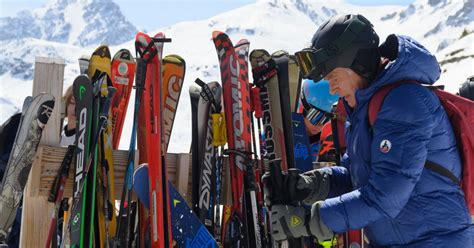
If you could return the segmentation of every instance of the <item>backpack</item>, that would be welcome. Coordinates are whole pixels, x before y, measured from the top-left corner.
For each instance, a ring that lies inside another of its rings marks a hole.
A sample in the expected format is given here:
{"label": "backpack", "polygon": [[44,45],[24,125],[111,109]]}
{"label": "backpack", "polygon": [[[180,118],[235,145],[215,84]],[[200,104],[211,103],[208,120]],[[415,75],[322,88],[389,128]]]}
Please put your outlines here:
{"label": "backpack", "polygon": [[[445,110],[450,121],[455,135],[460,153],[462,165],[462,176],[460,181],[450,170],[432,161],[426,161],[425,168],[429,169],[435,172],[451,179],[455,184],[459,184],[464,191],[466,203],[471,215],[474,216],[474,101],[468,99],[445,91],[434,87],[429,87],[438,97]],[[369,103],[368,111],[369,123],[371,127],[374,125],[376,118],[385,97],[391,90],[403,84],[410,83],[421,83],[414,81],[403,81],[383,86],[377,90],[372,97]]]}
{"label": "backpack", "polygon": [[467,98],[473,101],[474,101],[474,76],[471,76],[460,86],[459,91],[459,95],[465,98]]}

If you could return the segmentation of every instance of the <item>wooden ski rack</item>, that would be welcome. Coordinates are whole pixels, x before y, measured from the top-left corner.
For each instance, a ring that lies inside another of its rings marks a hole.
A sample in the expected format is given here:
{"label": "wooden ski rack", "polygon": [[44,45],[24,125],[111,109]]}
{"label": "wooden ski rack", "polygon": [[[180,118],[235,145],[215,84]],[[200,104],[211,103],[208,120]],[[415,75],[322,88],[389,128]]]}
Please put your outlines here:
{"label": "wooden ski rack", "polygon": [[[33,96],[43,92],[49,92],[54,95],[56,100],[53,112],[44,131],[28,180],[23,197],[22,223],[20,233],[20,247],[42,247],[45,243],[54,204],[47,201],[51,186],[67,149],[66,147],[59,147],[61,126],[62,128],[61,117],[65,109],[62,101],[64,69],[65,63],[63,59],[37,57],[35,61],[35,68],[33,84]],[[191,154],[185,153],[168,153],[166,158],[167,162],[168,178],[189,203],[191,199],[192,177]],[[125,173],[128,151],[117,150],[113,152],[114,161],[115,191],[115,198],[120,200]],[[222,170],[222,204],[231,204],[230,178],[227,160],[225,158]],[[72,191],[73,169],[71,169],[63,197],[72,197]],[[137,163],[139,151],[135,155]]]}

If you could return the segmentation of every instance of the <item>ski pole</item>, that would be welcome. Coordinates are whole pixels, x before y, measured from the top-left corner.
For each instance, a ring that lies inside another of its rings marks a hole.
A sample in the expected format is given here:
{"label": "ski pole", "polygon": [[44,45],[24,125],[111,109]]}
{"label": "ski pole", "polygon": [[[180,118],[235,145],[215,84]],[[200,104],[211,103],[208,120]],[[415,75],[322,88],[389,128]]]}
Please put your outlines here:
{"label": "ski pole", "polygon": [[[57,217],[63,194],[66,181],[69,175],[69,171],[72,160],[75,150],[75,145],[69,145],[67,151],[59,169],[57,178],[60,178],[57,180],[58,188],[56,191],[55,201],[55,205],[53,209],[51,217],[51,221],[45,246],[46,248],[50,247],[53,234],[55,229],[56,229]],[[51,193],[50,196],[51,198]]]}

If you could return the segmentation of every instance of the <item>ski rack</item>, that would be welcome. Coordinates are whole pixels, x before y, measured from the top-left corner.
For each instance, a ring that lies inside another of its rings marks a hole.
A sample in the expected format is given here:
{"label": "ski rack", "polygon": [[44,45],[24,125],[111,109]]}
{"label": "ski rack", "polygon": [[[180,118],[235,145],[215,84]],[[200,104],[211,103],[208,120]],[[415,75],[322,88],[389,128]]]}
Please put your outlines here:
{"label": "ski rack", "polygon": [[[66,147],[59,147],[60,137],[60,131],[62,127],[62,119],[64,108],[62,101],[56,101],[54,110],[43,133],[23,196],[23,204],[22,223],[20,232],[20,247],[34,247],[43,246],[46,240],[50,223],[51,214],[54,204],[47,201],[53,182],[67,149]],[[37,57],[35,63],[33,85],[33,96],[43,92],[50,92],[57,100],[62,98],[64,78],[64,71],[65,63],[63,59],[55,58],[45,58]],[[169,179],[188,202],[191,202],[191,154],[167,154],[168,175]],[[124,180],[128,151],[114,150],[113,154],[114,160],[114,170],[116,199],[120,199],[121,188]],[[222,202],[228,205],[231,201],[231,192],[230,185],[225,183],[222,194]],[[70,197],[72,193],[73,176],[68,177],[63,197]],[[224,164],[224,176],[223,181],[230,182],[230,176]],[[163,39],[168,43],[172,39]],[[137,160],[139,151],[137,151],[136,158]]]}
{"label": "ski rack", "polygon": [[[23,199],[22,223],[20,233],[20,247],[35,247],[42,246],[46,241],[51,218],[51,214],[54,204],[47,201],[54,179],[57,174],[66,151],[68,147],[59,147],[61,126],[64,107],[62,101],[56,101],[54,110],[43,133],[24,192]],[[33,82],[33,96],[43,92],[50,92],[57,99],[62,99],[65,63],[63,59],[53,58],[43,58],[37,57],[35,63],[35,70]],[[188,203],[191,202],[192,178],[191,153],[167,153],[167,163],[168,178],[178,190]],[[128,151],[113,150],[115,185],[115,199],[120,199],[121,191],[126,170]],[[230,175],[228,168],[228,157],[224,157],[222,169],[223,177],[223,186],[221,200],[221,204],[231,204],[232,200],[231,196]],[[73,177],[69,176],[66,182],[64,197],[72,197]],[[169,43],[171,38],[159,39]],[[134,159],[138,160],[138,149]]]}

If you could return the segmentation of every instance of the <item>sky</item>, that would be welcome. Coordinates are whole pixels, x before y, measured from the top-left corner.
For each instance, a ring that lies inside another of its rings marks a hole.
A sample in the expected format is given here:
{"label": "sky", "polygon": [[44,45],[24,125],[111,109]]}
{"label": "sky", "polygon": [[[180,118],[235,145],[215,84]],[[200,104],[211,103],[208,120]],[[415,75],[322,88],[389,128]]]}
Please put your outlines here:
{"label": "sky", "polygon": [[[139,29],[143,31],[147,31],[171,25],[181,21],[190,21],[206,19],[226,11],[243,6],[250,3],[255,2],[255,0],[161,0],[115,0],[128,20],[135,25]],[[40,7],[48,2],[53,0],[0,0],[0,17],[13,16],[18,12],[24,9],[32,9]],[[346,2],[358,5],[408,5],[415,0],[387,0],[383,1],[377,0],[346,0]]]}

